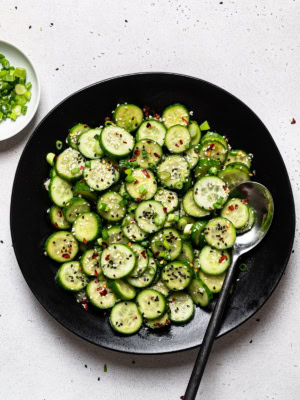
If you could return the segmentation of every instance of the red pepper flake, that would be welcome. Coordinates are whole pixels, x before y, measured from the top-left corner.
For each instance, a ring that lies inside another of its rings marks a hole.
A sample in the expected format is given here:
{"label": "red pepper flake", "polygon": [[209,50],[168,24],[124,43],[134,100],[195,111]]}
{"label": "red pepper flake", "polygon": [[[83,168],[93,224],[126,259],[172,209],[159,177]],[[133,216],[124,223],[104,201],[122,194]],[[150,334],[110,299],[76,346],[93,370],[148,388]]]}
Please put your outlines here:
{"label": "red pepper flake", "polygon": [[168,319],[166,321],[167,326],[168,325],[172,322]]}
{"label": "red pepper flake", "polygon": [[247,204],[248,202],[248,200],[247,199],[243,199],[242,202],[242,203]]}
{"label": "red pepper flake", "polygon": [[84,304],[87,303],[87,297],[83,297],[81,301],[83,305]]}
{"label": "red pepper flake", "polygon": [[235,210],[234,209],[234,206],[232,205],[231,205],[227,208],[231,211]]}
{"label": "red pepper flake", "polygon": [[94,270],[94,271],[97,278],[99,278],[99,275],[97,269]]}
{"label": "red pepper flake", "polygon": [[105,257],[105,259],[107,262],[110,258],[110,254],[106,254],[108,255]]}
{"label": "red pepper flake", "polygon": [[222,263],[225,259],[226,261],[228,257],[225,255],[224,255],[220,257],[219,262],[220,263]]}
{"label": "red pepper flake", "polygon": [[59,217],[62,217],[63,215],[61,210],[59,210],[58,213]]}
{"label": "red pepper flake", "polygon": [[183,118],[182,116],[182,120],[187,124],[185,125],[189,125],[189,123],[184,116]]}
{"label": "red pepper flake", "polygon": [[156,322],[154,325],[158,327],[162,327],[163,325],[164,324],[160,322]]}
{"label": "red pepper flake", "polygon": [[155,152],[154,151],[154,156],[158,158],[161,158],[159,154]]}
{"label": "red pepper flake", "polygon": [[68,259],[70,258],[70,254],[65,253],[65,254],[62,255],[63,258]]}
{"label": "red pepper flake", "polygon": [[119,167],[116,165],[114,165],[114,169],[117,171],[119,171]]}
{"label": "red pepper flake", "polygon": [[152,125],[148,122],[146,126],[148,128],[152,128]]}
{"label": "red pepper flake", "polygon": [[216,145],[212,143],[209,147],[209,150],[213,150],[215,146]]}
{"label": "red pepper flake", "polygon": [[139,182],[140,181],[136,180],[135,179],[134,184],[138,184]]}
{"label": "red pepper flake", "polygon": [[227,186],[223,185],[223,190],[227,191],[225,190],[227,190]]}
{"label": "red pepper flake", "polygon": [[181,146],[183,143],[183,141],[181,139],[180,142]]}
{"label": "red pepper flake", "polygon": [[150,179],[150,176],[149,172],[145,169],[142,170],[142,171],[148,179],[149,177]]}
{"label": "red pepper flake", "polygon": [[141,198],[137,198],[137,202],[140,203],[142,201]]}
{"label": "red pepper flake", "polygon": [[184,400],[184,396],[181,396],[180,399],[183,400]]}
{"label": "red pepper flake", "polygon": [[143,110],[145,114],[145,117],[148,117],[149,115],[150,107],[148,106],[144,106]]}
{"label": "red pepper flake", "polygon": [[237,209],[238,208],[238,204],[235,204],[235,209]]}
{"label": "red pepper flake", "polygon": [[137,148],[134,152],[135,155],[138,156],[140,155],[140,150],[138,149]]}
{"label": "red pepper flake", "polygon": [[117,136],[119,136],[119,133],[117,132],[114,134]]}
{"label": "red pepper flake", "polygon": [[88,126],[89,125],[84,125],[84,128],[87,128]]}
{"label": "red pepper flake", "polygon": [[159,121],[160,115],[154,112],[154,117],[157,121],[158,119]]}
{"label": "red pepper flake", "polygon": [[179,146],[176,142],[175,145],[176,147],[180,147]]}
{"label": "red pepper flake", "polygon": [[291,124],[296,124],[296,120],[293,118],[291,122]]}
{"label": "red pepper flake", "polygon": [[100,292],[101,297],[106,296],[108,292],[107,291],[105,288],[104,290]]}
{"label": "red pepper flake", "polygon": [[137,316],[135,314],[134,319],[137,319]]}
{"label": "red pepper flake", "polygon": [[88,311],[88,304],[83,304],[83,307],[85,311]]}
{"label": "red pepper flake", "polygon": [[[137,160],[137,158],[132,158],[128,161],[133,162]],[[138,151],[139,153],[139,150],[136,150],[135,153]]]}
{"label": "red pepper flake", "polygon": [[83,243],[86,244],[87,244],[87,241],[84,237],[83,239]]}
{"label": "red pepper flake", "polygon": [[146,252],[144,249],[141,253],[141,255],[142,255],[145,260],[146,258]]}
{"label": "red pepper flake", "polygon": [[55,224],[54,224],[57,229],[58,227],[58,225],[55,221]]}
{"label": "red pepper flake", "polygon": [[174,298],[172,298],[172,302],[175,302],[177,300]]}
{"label": "red pepper flake", "polygon": [[167,213],[167,208],[165,206],[163,209],[164,213]]}
{"label": "red pepper flake", "polygon": [[80,170],[83,170],[84,168],[84,166],[80,166]]}
{"label": "red pepper flake", "polygon": [[109,121],[110,119],[110,117],[106,117],[105,120],[105,121]]}

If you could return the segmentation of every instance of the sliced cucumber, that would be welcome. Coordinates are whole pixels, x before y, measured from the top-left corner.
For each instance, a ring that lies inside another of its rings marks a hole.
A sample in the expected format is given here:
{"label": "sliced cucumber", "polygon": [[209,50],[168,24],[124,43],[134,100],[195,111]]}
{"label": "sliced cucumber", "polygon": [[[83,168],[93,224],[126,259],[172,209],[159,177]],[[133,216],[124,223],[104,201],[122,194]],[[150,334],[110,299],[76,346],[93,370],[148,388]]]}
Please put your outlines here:
{"label": "sliced cucumber", "polygon": [[249,207],[239,199],[232,198],[225,204],[221,212],[221,216],[230,220],[236,229],[242,228],[248,222],[249,218]]}
{"label": "sliced cucumber", "polygon": [[213,141],[217,141],[221,143],[228,149],[228,143],[226,139],[226,138],[219,134],[215,132],[211,132],[209,131],[202,137],[201,142],[202,143],[213,140]]}
{"label": "sliced cucumber", "polygon": [[52,234],[47,240],[45,244],[45,250],[48,256],[55,261],[63,263],[69,260],[69,261],[73,260],[76,256],[79,250],[78,243],[74,236],[70,232],[66,231],[60,231]]}
{"label": "sliced cucumber", "polygon": [[249,206],[249,218],[246,224],[241,228],[237,229],[237,234],[241,234],[246,232],[250,230],[253,226],[255,222],[256,218],[256,216],[255,212],[253,208]]}
{"label": "sliced cucumber", "polygon": [[51,168],[49,175],[50,179],[57,175],[55,168],[55,166]]}
{"label": "sliced cucumber", "polygon": [[181,231],[183,232],[185,228],[188,224],[193,224],[197,221],[195,219],[189,216],[185,215],[184,209],[182,213],[181,212],[182,217],[179,220],[177,224],[177,228]]}
{"label": "sliced cucumber", "polygon": [[139,168],[134,170],[130,176],[133,180],[130,182],[126,182],[126,191],[132,198],[140,201],[141,199],[148,200],[152,198],[155,194],[157,190],[157,184],[156,179],[152,171],[148,169]]}
{"label": "sliced cucumber", "polygon": [[164,145],[164,142],[166,133],[166,129],[164,125],[160,122],[156,120],[152,119],[143,122],[140,126],[137,132],[136,136],[136,140],[138,141],[146,139],[152,140],[162,146]]}
{"label": "sliced cucumber", "polygon": [[83,273],[81,271],[80,263],[77,261],[69,261],[71,262],[66,262],[60,266],[59,270],[58,270],[56,278],[59,285],[64,289],[70,291],[79,291],[86,287],[88,283],[88,277]]}
{"label": "sliced cucumber", "polygon": [[133,149],[134,145],[134,139],[132,135],[123,128],[111,125],[104,128],[101,134],[100,140],[100,144],[105,154],[112,157],[119,158],[125,157],[130,154]]}
{"label": "sliced cucumber", "polygon": [[103,159],[101,160],[93,160],[90,162],[90,166],[86,166],[84,170],[84,178],[88,186],[92,189],[98,191],[102,191],[107,189],[111,186],[116,182],[117,178],[116,170],[113,165]]}
{"label": "sliced cucumber", "polygon": [[105,245],[109,245],[113,243],[117,243],[124,244],[128,243],[128,239],[127,238],[123,233],[121,226],[114,226],[110,228],[102,231],[103,244]]}
{"label": "sliced cucumber", "polygon": [[62,179],[58,176],[54,176],[50,181],[49,190],[49,195],[54,204],[55,204],[59,207],[62,207],[72,199],[73,195],[72,188],[71,184],[66,181]]}
{"label": "sliced cucumber", "polygon": [[199,141],[200,143],[201,135],[201,131],[199,126],[197,122],[195,121],[191,121],[188,127],[191,137],[191,145],[198,145]]}
{"label": "sliced cucumber", "polygon": [[163,185],[169,188],[173,189],[177,189],[179,190],[183,188],[184,184],[188,179],[190,174],[189,163],[181,156],[177,155],[173,155],[168,157],[158,166],[157,173],[158,176]]}
{"label": "sliced cucumber", "polygon": [[116,280],[110,281],[108,285],[114,293],[115,293],[117,297],[123,300],[131,300],[135,298],[136,296],[136,291],[134,287],[128,283],[124,281],[119,279],[120,280]]}
{"label": "sliced cucumber", "polygon": [[141,276],[137,277],[133,277],[129,276],[126,278],[128,283],[137,288],[143,288],[147,287],[152,284],[156,275],[157,269],[156,263],[152,257],[149,257],[149,262],[147,267],[145,271]]}
{"label": "sliced cucumber", "polygon": [[186,265],[186,263],[179,261],[174,261],[166,265],[162,271],[161,275],[161,279],[164,284],[171,290],[175,291],[179,291],[183,290],[188,287],[191,281],[192,277],[192,271],[190,267]]}
{"label": "sliced cucumber", "polygon": [[161,161],[163,155],[161,146],[157,143],[149,139],[145,140],[142,140],[137,142],[134,148],[133,154],[135,159],[136,157],[136,161],[141,168],[151,168],[156,165]]}
{"label": "sliced cucumber", "polygon": [[112,308],[115,304],[117,300],[117,296],[115,294],[108,285],[107,280],[100,280],[96,278],[89,283],[86,289],[86,293],[89,300],[91,304],[100,309],[107,309]]}
{"label": "sliced cucumber", "polygon": [[84,169],[85,161],[84,157],[80,153],[80,152],[70,147],[69,147],[60,154],[57,158],[55,166],[57,174],[62,178],[69,181],[73,181],[81,177]]}
{"label": "sliced cucumber", "polygon": [[217,177],[211,176],[209,177],[203,177],[198,180],[194,187],[194,198],[195,202],[198,206],[207,210],[212,210],[216,208],[216,204],[221,207],[225,203],[228,196],[228,190],[223,180]]}
{"label": "sliced cucumber", "polygon": [[148,266],[149,260],[148,254],[144,248],[138,244],[135,243],[131,245],[131,249],[134,253],[136,257],[136,264],[134,268],[130,273],[129,276],[135,278],[141,276],[146,270]]}
{"label": "sliced cucumber", "polygon": [[161,187],[160,189],[159,187],[154,197],[155,200],[161,203],[164,208],[165,208],[167,213],[170,213],[177,209],[179,204],[178,194],[172,191]]}
{"label": "sliced cucumber", "polygon": [[178,153],[182,153],[187,150],[190,146],[191,142],[191,137],[188,128],[184,126],[180,125],[175,125],[170,127],[167,131],[165,139],[165,145],[170,152],[173,153],[177,154]]}
{"label": "sliced cucumber", "polygon": [[163,315],[167,310],[167,302],[165,296],[161,293],[152,289],[143,289],[138,295],[136,299],[137,305],[143,317],[152,320],[157,318]]}
{"label": "sliced cucumber", "polygon": [[197,248],[201,248],[206,244],[205,240],[204,229],[207,223],[207,221],[197,221],[194,225],[193,223],[191,237],[193,243]]}
{"label": "sliced cucumber", "polygon": [[144,201],[139,204],[135,211],[135,219],[139,227],[145,232],[149,233],[153,233],[159,230],[165,222],[166,218],[166,214],[162,205],[158,202],[154,200],[147,200],[149,201]]}
{"label": "sliced cucumber", "polygon": [[195,146],[192,146],[192,147],[185,151],[183,155],[187,162],[188,162],[190,169],[193,169],[197,164],[199,160],[199,156],[198,151]]}
{"label": "sliced cucumber", "polygon": [[241,150],[231,150],[228,155],[225,165],[235,162],[243,163],[244,164],[250,169],[251,167],[252,157],[248,155],[245,151]]}
{"label": "sliced cucumber", "polygon": [[139,127],[143,120],[143,113],[142,109],[135,105],[131,104],[120,104],[115,110],[113,116],[113,118],[115,122],[119,127],[123,128],[127,131],[130,132],[134,131]]}
{"label": "sliced cucumber", "polygon": [[180,218],[180,212],[179,210],[175,210],[174,212],[168,214],[167,218],[163,226],[163,228],[166,228],[174,226],[177,224]]}
{"label": "sliced cucumber", "polygon": [[160,280],[159,279],[156,283],[151,286],[151,290],[152,289],[156,290],[161,293],[167,297],[168,296],[170,292],[169,288],[167,288],[165,284]]}
{"label": "sliced cucumber", "polygon": [[83,271],[86,275],[91,276],[96,276],[98,277],[102,275],[102,273],[100,265],[100,259],[101,253],[96,249],[89,249],[84,252],[80,259],[80,263]]}
{"label": "sliced cucumber", "polygon": [[227,167],[239,169],[244,171],[244,172],[248,173],[249,176],[252,176],[250,169],[246,166],[246,164],[239,162],[234,162],[226,164],[226,169]]}
{"label": "sliced cucumber", "polygon": [[119,279],[124,277],[128,275],[132,272],[135,267],[136,263],[136,257],[132,249],[127,246],[123,244],[112,244],[103,250],[101,257],[101,266],[103,273],[107,278],[112,279]]}
{"label": "sliced cucumber", "polygon": [[221,290],[223,285],[224,279],[225,281],[226,274],[225,272],[219,275],[209,275],[204,272],[205,271],[200,270],[198,276],[199,274],[199,277],[206,285],[212,293],[219,293]]}
{"label": "sliced cucumber", "polygon": [[133,302],[123,301],[116,304],[112,309],[110,315],[110,323],[113,329],[119,333],[128,335],[136,333],[140,329],[142,325],[143,321],[142,317],[138,309],[136,304]]}
{"label": "sliced cucumber", "polygon": [[176,324],[181,324],[186,323],[191,320],[194,314],[194,304],[192,298],[188,294],[184,293],[172,293],[168,298],[168,302],[170,313],[170,321]]}
{"label": "sliced cucumber", "polygon": [[79,136],[78,143],[78,149],[83,156],[90,159],[95,159],[99,158],[103,156],[103,152],[100,146],[99,140],[101,133],[101,129],[99,128],[95,128],[97,129],[90,129],[84,132]]}
{"label": "sliced cucumber", "polygon": [[139,242],[143,240],[147,237],[147,233],[141,230],[135,220],[129,215],[128,215],[123,219],[122,226],[122,231],[125,237],[131,241],[135,242]]}
{"label": "sliced cucumber", "polygon": [[189,215],[193,217],[200,218],[210,215],[210,211],[206,210],[205,209],[198,206],[194,200],[194,197],[193,190],[189,190],[184,196],[182,200],[182,203],[184,211]]}
{"label": "sliced cucumber", "polygon": [[221,168],[221,163],[218,161],[210,159],[201,159],[195,169],[195,174],[194,174],[196,179],[206,176],[213,175],[217,175],[218,172]]}
{"label": "sliced cucumber", "polygon": [[199,279],[193,279],[189,286],[188,290],[190,295],[191,296],[194,303],[203,307],[205,307],[213,300],[213,296],[211,292],[205,283]]}
{"label": "sliced cucumber", "polygon": [[73,223],[77,217],[86,212],[90,212],[90,207],[89,203],[85,200],[76,196],[69,201],[63,209],[63,213],[66,219],[69,223]]}
{"label": "sliced cucumber", "polygon": [[122,205],[123,199],[120,194],[115,192],[109,191],[102,195],[99,199],[97,203],[97,212],[105,219],[112,222],[119,221],[125,217],[126,211],[126,206]]}
{"label": "sliced cucumber", "polygon": [[78,124],[71,128],[69,133],[67,137],[67,141],[69,145],[70,146],[74,149],[78,150],[78,139],[81,134],[82,133],[90,129],[88,125],[84,124]]}
{"label": "sliced cucumber", "polygon": [[218,177],[222,179],[228,187],[230,190],[241,183],[246,182],[250,180],[249,174],[242,170],[238,168],[226,167],[226,168],[218,172]]}
{"label": "sliced cucumber", "polygon": [[190,116],[188,111],[186,107],[180,104],[175,104],[166,108],[163,112],[162,117],[164,125],[168,128],[169,128],[175,125],[179,125],[188,126],[189,124]]}
{"label": "sliced cucumber", "polygon": [[201,268],[206,274],[213,275],[219,275],[226,271],[230,265],[231,259],[229,252],[225,250],[220,250],[213,248],[210,246],[206,246],[201,249],[199,259]]}
{"label": "sliced cucumber", "polygon": [[82,197],[86,199],[88,201],[94,203],[97,201],[97,196],[84,181],[83,180],[81,181],[77,181],[74,186],[73,189],[73,193],[74,197]]}
{"label": "sliced cucumber", "polygon": [[218,141],[214,140],[213,140],[202,142],[199,149],[199,157],[202,159],[212,159],[222,163],[226,160],[227,154],[227,148],[223,144]]}
{"label": "sliced cucumber", "polygon": [[168,313],[165,313],[163,316],[152,320],[146,319],[145,322],[146,326],[147,326],[152,329],[164,328],[165,327],[170,325],[171,321]]}
{"label": "sliced cucumber", "polygon": [[62,209],[54,205],[55,206],[52,206],[49,212],[50,219],[52,224],[58,229],[66,229],[70,228],[71,225],[70,224],[66,219],[63,214]]}
{"label": "sliced cucumber", "polygon": [[95,240],[100,234],[102,225],[99,216],[93,212],[86,212],[77,217],[73,224],[72,228],[72,232],[77,240],[84,243],[90,242]]}
{"label": "sliced cucumber", "polygon": [[182,250],[180,254],[177,258],[178,261],[185,261],[188,263],[193,263],[194,259],[194,254],[192,245],[188,242],[183,242],[182,245]]}
{"label": "sliced cucumber", "polygon": [[173,229],[168,228],[162,230],[153,236],[151,243],[151,249],[155,256],[169,260],[173,260],[177,258],[181,252],[182,248],[182,241],[180,235],[177,231]]}
{"label": "sliced cucumber", "polygon": [[234,244],[236,237],[236,231],[232,223],[228,219],[221,217],[217,217],[209,220],[204,229],[204,233],[207,243],[213,247],[221,250],[224,249],[231,248]]}

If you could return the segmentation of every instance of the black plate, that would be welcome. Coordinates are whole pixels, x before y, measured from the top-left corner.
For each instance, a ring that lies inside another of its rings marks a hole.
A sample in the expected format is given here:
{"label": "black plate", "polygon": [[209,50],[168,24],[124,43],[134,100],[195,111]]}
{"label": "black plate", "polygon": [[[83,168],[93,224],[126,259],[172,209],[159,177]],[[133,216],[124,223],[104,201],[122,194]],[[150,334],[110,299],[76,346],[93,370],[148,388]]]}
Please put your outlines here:
{"label": "black plate", "polygon": [[266,302],[280,280],[288,261],[293,244],[295,229],[295,214],[293,197],[290,183],[283,160],[269,132],[257,116],[243,103],[235,97],[217,86],[195,78],[180,75],[160,73],[143,73],[114,78],[93,85],[73,94],[53,109],[42,121],[33,133],[24,150],[17,169],[13,188],[11,206],[11,229],[14,249],[22,272],[30,288],[39,301],[50,314],[65,327],[79,336],[97,345],[114,350],[133,353],[150,354],[166,353],[192,348],[201,344],[211,309],[206,311],[197,308],[193,321],[184,327],[173,326],[169,331],[155,333],[143,328],[138,335],[122,337],[113,332],[109,325],[106,315],[95,310],[85,311],[75,302],[73,296],[59,289],[54,279],[58,264],[43,256],[43,246],[45,239],[52,231],[47,219],[46,211],[50,204],[47,193],[42,185],[49,173],[49,167],[45,161],[46,154],[50,151],[56,152],[55,143],[58,139],[64,141],[69,128],[79,122],[84,122],[93,127],[101,125],[105,117],[110,116],[116,104],[124,102],[135,103],[141,106],[148,105],[159,113],[167,106],[176,102],[185,104],[189,109],[194,111],[193,118],[198,121],[209,120],[214,130],[228,136],[233,148],[242,148],[255,155],[254,167],[257,172],[255,179],[268,187],[273,197],[275,205],[274,219],[269,233],[260,245],[243,258],[248,266],[248,273],[242,273],[229,302],[224,322],[219,335],[227,333],[247,320]]}

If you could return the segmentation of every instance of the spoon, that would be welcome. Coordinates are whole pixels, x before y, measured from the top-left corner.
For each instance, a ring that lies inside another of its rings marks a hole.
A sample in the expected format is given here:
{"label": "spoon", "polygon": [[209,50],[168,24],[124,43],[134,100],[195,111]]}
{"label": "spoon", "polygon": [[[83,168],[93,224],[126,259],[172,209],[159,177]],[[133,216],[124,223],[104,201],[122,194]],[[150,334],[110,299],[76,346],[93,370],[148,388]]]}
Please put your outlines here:
{"label": "spoon", "polygon": [[236,198],[247,199],[249,205],[254,209],[256,216],[254,226],[247,232],[237,237],[232,250],[232,261],[227,273],[222,289],[206,330],[200,350],[197,358],[184,396],[184,400],[195,400],[196,396],[214,340],[219,330],[229,294],[238,264],[238,260],[240,256],[254,248],[265,236],[271,224],[273,216],[274,208],[273,200],[271,195],[267,188],[261,184],[254,182],[244,182],[235,187],[229,194],[229,198]]}

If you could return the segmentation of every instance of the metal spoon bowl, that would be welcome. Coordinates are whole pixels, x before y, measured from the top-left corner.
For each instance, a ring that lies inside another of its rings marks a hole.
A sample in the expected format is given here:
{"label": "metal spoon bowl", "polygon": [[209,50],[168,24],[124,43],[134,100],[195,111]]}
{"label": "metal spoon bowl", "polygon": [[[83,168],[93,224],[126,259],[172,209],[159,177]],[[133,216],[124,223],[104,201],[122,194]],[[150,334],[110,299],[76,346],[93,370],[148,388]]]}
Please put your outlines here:
{"label": "metal spoon bowl", "polygon": [[256,216],[253,227],[247,232],[241,235],[237,236],[232,253],[232,261],[227,273],[222,289],[205,333],[203,341],[190,378],[184,398],[184,400],[195,400],[197,393],[214,340],[220,328],[222,318],[226,305],[230,290],[238,265],[237,261],[241,255],[249,251],[259,244],[268,231],[272,221],[274,212],[274,204],[271,194],[267,188],[260,183],[252,182],[244,182],[234,188],[229,194],[229,198],[236,198],[247,199],[249,205],[254,209]]}

